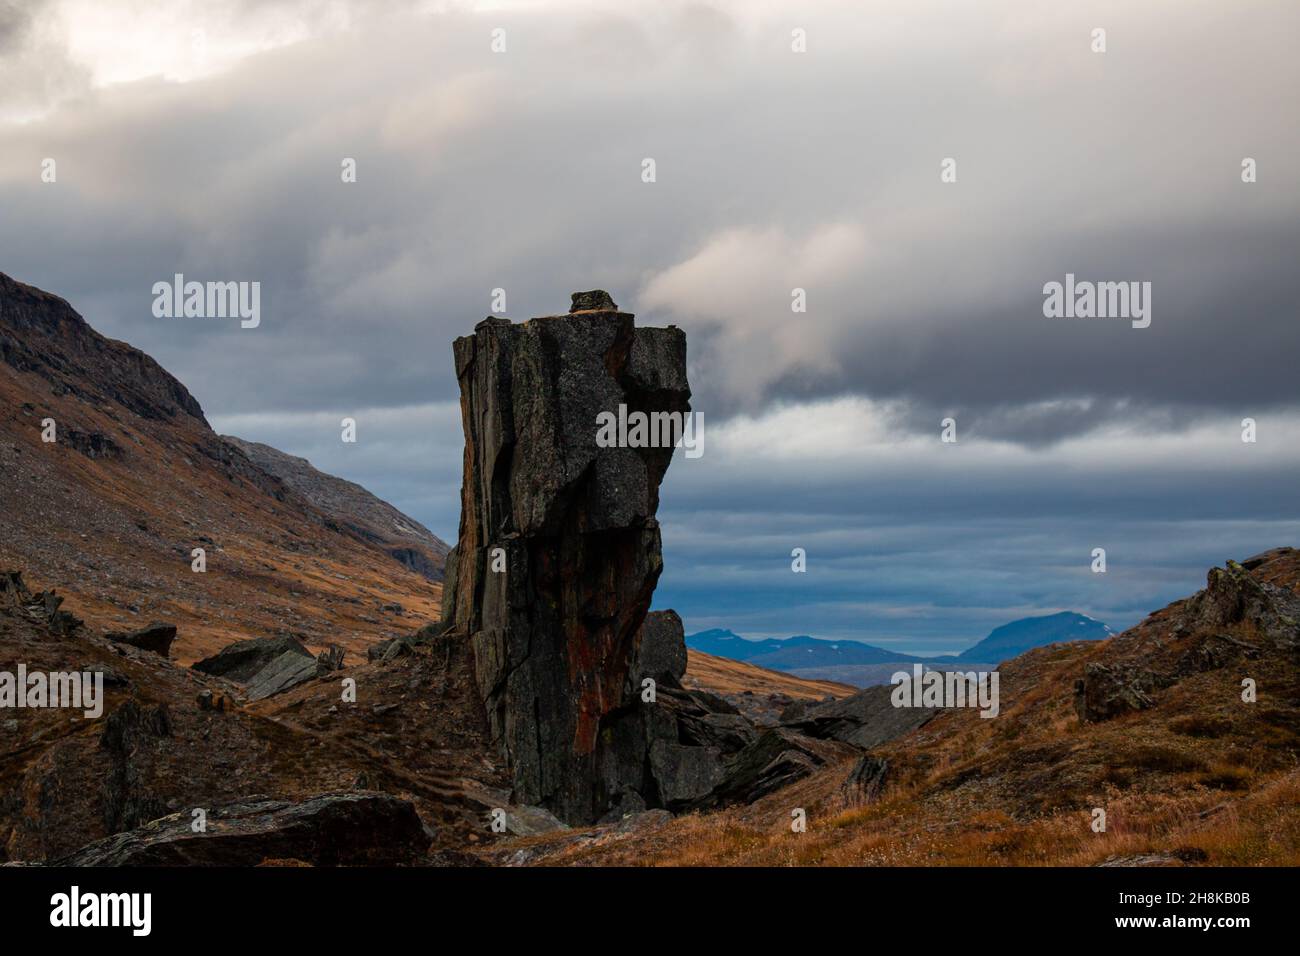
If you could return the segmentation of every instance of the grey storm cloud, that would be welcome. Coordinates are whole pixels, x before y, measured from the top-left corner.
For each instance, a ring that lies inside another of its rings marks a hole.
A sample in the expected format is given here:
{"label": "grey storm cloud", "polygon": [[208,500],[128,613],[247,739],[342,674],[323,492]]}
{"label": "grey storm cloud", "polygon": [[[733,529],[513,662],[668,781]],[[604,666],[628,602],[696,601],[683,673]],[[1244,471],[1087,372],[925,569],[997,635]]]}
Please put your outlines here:
{"label": "grey storm cloud", "polygon": [[[1178,575],[1147,545],[1152,522],[1182,522],[1168,540],[1187,543],[1211,521],[1236,522],[1225,540],[1279,544],[1296,512],[1285,482],[1295,457],[1224,458],[1189,475],[1184,458],[1201,456],[1206,427],[1234,433],[1242,416],[1291,429],[1296,421],[1300,234],[1294,49],[1300,9],[1289,3],[937,4],[620,3],[616,4],[213,3],[173,5],[0,2],[0,270],[65,296],[102,331],[150,352],[190,387],[219,429],[270,442],[371,487],[447,537],[455,536],[460,434],[449,342],[489,311],[492,290],[504,287],[514,319],[566,310],[569,291],[602,286],[644,323],[675,323],[688,330],[695,405],[724,439],[753,427],[782,443],[783,408],[816,417],[838,398],[863,399],[884,443],[937,439],[940,418],[955,416],[963,439],[989,446],[980,474],[940,480],[925,454],[839,465],[816,457],[759,472],[753,446],[724,440],[697,462],[677,462],[664,497],[668,570],[660,597],[687,605],[688,624],[735,615],[761,634],[816,626],[850,637],[854,619],[920,641],[1003,622],[1010,610],[1075,606],[1115,624],[1194,585],[1203,551],[1185,546]],[[923,591],[896,569],[909,552],[901,538],[881,543],[883,570],[845,545],[840,570],[788,585],[728,572],[757,547],[788,556],[790,535],[902,525],[932,568],[929,600],[950,605],[929,631],[893,613]],[[261,281],[262,325],[154,318],[152,285],[181,272],[188,278]],[[1044,318],[1042,286],[1065,277],[1153,283],[1153,324]],[[1059,546],[1054,527],[1077,549],[1103,532],[1141,554],[1145,581],[1091,596],[1044,557]],[[1076,446],[1107,458],[1152,435],[1164,458],[1078,477]],[[1006,543],[991,567],[1039,562],[1039,584],[1021,591],[984,563],[990,536]],[[355,413],[370,446],[339,447],[337,418]],[[40,182],[42,158],[58,160],[58,184]],[[1090,30],[1106,27],[1108,52],[1090,52]],[[808,53],[790,52],[792,28],[807,29]],[[1240,181],[1243,157],[1258,161],[1258,183]],[[791,312],[791,289],[806,289],[808,312]],[[343,158],[357,160],[357,183],[340,182]],[[957,182],[939,182],[944,158],[957,160]],[[492,29],[506,30],[507,53],[490,51]],[[645,157],[656,161],[657,182],[640,181]]]}

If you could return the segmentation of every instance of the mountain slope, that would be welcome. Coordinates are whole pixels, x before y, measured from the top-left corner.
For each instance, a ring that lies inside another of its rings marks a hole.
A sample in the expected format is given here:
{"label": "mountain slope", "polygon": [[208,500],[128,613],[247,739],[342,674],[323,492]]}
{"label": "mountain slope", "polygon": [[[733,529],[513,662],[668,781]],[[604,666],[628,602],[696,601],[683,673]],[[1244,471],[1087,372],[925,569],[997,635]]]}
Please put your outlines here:
{"label": "mountain slope", "polygon": [[732,694],[742,694],[746,691],[789,696],[792,700],[822,700],[827,697],[842,697],[854,694],[858,688],[829,681],[806,680],[744,662],[727,659],[688,649],[688,665],[684,682],[686,686],[701,689],[724,696]]}
{"label": "mountain slope", "polygon": [[[240,638],[291,633],[316,646],[333,642],[360,654],[367,645],[439,616],[440,588],[393,559],[382,546],[334,520],[284,481],[260,468],[246,453],[214,434],[194,397],[147,354],[96,333],[65,300],[0,275],[0,569],[22,569],[33,587],[56,587],[73,595],[79,612],[90,624],[110,630],[135,629],[155,618],[179,626],[172,654],[191,661]],[[193,572],[191,554],[196,547],[206,551],[206,573]],[[53,419],[55,442],[43,442],[44,421]]]}
{"label": "mountain slope", "polygon": [[285,485],[299,493],[334,521],[365,539],[374,543],[400,563],[430,580],[441,581],[446,557],[450,547],[422,525],[355,483],[321,472],[303,458],[290,455],[262,443],[251,442],[232,436],[222,436],[223,441],[235,446],[260,468],[283,481]]}

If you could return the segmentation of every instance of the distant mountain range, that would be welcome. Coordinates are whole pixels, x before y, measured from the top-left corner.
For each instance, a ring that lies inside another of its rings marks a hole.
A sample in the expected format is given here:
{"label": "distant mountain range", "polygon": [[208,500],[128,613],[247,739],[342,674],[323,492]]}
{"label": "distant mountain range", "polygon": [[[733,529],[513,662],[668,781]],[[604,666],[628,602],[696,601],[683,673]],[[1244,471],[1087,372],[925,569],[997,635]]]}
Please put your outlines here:
{"label": "distant mountain range", "polygon": [[936,667],[950,664],[994,666],[1034,648],[1065,641],[1105,639],[1114,633],[1104,623],[1074,612],[1061,612],[1055,614],[1023,618],[996,628],[985,638],[959,654],[924,657],[906,654],[851,640],[830,641],[804,635],[783,639],[750,640],[724,629],[712,629],[687,636],[687,647],[709,654],[744,662],[810,679],[835,680],[863,687],[886,682],[899,665],[918,663]]}

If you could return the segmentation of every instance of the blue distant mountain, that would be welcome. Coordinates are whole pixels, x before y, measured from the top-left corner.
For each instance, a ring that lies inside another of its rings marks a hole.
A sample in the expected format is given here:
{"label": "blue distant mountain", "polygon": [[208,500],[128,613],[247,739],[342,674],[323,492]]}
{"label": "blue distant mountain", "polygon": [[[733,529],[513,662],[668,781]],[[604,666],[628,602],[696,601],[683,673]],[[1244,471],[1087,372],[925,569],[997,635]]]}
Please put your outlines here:
{"label": "blue distant mountain", "polygon": [[918,662],[930,659],[908,655],[855,641],[831,641],[803,635],[784,639],[749,640],[725,629],[714,629],[687,636],[686,641],[688,647],[702,652],[735,660],[753,662],[772,669],[783,670],[802,667],[899,662]]}
{"label": "blue distant mountain", "polygon": [[987,637],[959,655],[958,660],[997,663],[1017,656],[1031,649],[1056,643],[1079,640],[1101,640],[1112,636],[1113,632],[1106,624],[1086,616],[1072,612],[1061,612],[1056,614],[1020,619],[994,629]]}
{"label": "blue distant mountain", "polygon": [[1067,641],[1105,639],[1114,633],[1104,623],[1074,612],[1059,613],[1021,619],[996,628],[985,638],[958,655],[922,657],[906,654],[851,640],[832,641],[803,635],[784,639],[749,640],[727,629],[711,629],[687,636],[687,647],[701,652],[806,677],[820,676],[858,684],[888,681],[887,670],[878,665],[921,663],[937,666],[955,663],[995,665],[1034,648]]}

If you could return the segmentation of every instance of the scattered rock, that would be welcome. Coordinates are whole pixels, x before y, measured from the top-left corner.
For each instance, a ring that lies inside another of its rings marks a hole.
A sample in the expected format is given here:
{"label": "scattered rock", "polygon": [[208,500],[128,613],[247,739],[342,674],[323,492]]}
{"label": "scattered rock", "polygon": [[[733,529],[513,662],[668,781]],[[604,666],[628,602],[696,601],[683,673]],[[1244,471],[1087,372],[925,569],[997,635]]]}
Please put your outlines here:
{"label": "scattered rock", "polygon": [[70,613],[60,609],[63,599],[53,591],[32,593],[23,582],[21,571],[0,572],[0,603],[17,610],[32,620],[45,626],[53,635],[62,637],[71,635],[83,626],[83,622]]}
{"label": "scattered rock", "polygon": [[204,690],[197,697],[197,702],[200,710],[214,712],[223,713],[230,709],[234,709],[232,703],[226,695],[208,690]]}

